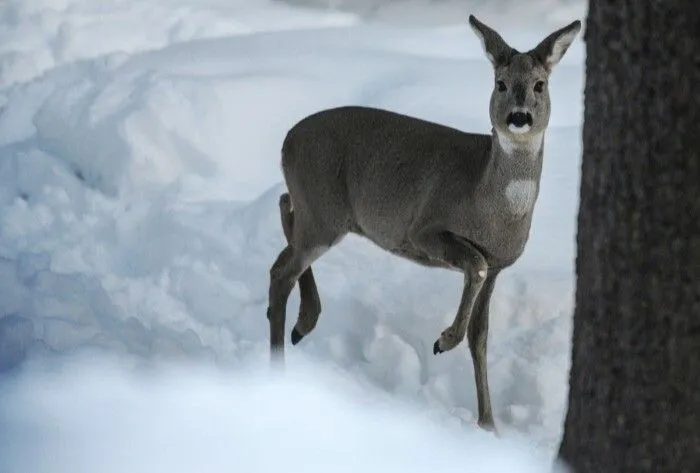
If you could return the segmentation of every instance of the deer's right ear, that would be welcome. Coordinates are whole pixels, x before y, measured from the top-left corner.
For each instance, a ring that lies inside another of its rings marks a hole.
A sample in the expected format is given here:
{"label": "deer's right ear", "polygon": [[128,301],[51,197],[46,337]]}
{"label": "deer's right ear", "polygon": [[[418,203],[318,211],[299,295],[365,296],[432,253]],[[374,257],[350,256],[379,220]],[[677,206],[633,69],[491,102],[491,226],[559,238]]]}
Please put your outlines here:
{"label": "deer's right ear", "polygon": [[568,25],[552,33],[538,44],[532,51],[549,71],[559,62],[581,29],[581,22],[577,20]]}
{"label": "deer's right ear", "polygon": [[486,55],[494,67],[508,62],[511,56],[518,52],[508,45],[498,33],[486,25],[477,20],[475,16],[470,14],[469,19],[470,25],[476,34],[480,39]]}

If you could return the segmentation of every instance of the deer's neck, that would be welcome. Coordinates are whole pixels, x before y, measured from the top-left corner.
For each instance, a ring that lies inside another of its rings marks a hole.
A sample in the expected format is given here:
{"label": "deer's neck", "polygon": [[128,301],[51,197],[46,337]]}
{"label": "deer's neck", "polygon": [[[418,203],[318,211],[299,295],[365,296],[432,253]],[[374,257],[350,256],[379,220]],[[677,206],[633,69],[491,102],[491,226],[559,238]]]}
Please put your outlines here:
{"label": "deer's neck", "polygon": [[533,136],[526,140],[512,140],[494,131],[492,138],[491,160],[492,166],[489,186],[494,193],[502,194],[506,197],[502,201],[505,206],[502,210],[519,218],[532,213],[539,190],[539,184],[542,167],[542,154],[544,138],[543,133]]}

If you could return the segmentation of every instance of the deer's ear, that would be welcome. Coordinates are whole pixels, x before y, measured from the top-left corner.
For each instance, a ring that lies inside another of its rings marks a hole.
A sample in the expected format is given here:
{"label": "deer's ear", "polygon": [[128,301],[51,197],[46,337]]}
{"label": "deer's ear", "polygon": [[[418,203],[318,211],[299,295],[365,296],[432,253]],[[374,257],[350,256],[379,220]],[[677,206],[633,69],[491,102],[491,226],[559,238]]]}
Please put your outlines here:
{"label": "deer's ear", "polygon": [[486,25],[477,20],[474,15],[469,15],[469,21],[470,25],[476,34],[480,39],[486,55],[494,67],[507,63],[509,60],[517,51],[508,45],[498,33]]}
{"label": "deer's ear", "polygon": [[540,60],[547,70],[551,71],[554,66],[559,62],[581,29],[581,22],[578,19],[570,24],[552,33],[539,43],[531,52],[536,57]]}

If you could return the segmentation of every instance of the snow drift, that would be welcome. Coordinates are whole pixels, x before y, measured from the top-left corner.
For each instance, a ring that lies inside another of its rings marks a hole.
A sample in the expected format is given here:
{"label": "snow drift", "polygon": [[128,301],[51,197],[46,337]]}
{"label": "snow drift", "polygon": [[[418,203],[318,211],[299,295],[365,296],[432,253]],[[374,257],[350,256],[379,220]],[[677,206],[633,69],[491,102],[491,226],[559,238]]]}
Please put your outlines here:
{"label": "snow drift", "polygon": [[33,366],[21,377],[0,388],[0,414],[4,420],[0,439],[0,470],[7,473],[94,472],[164,473],[253,471],[358,472],[413,471],[538,473],[551,470],[547,460],[535,454],[523,440],[499,440],[479,430],[465,431],[441,425],[413,406],[398,404],[391,397],[332,371],[301,365],[290,375],[268,373],[263,366],[247,366],[245,376],[240,372],[224,374],[198,366],[137,366],[122,359],[73,359],[59,368],[50,363]]}
{"label": "snow drift", "polygon": [[[352,14],[295,9],[275,2],[172,1],[114,2],[97,7],[89,1],[8,2],[4,8],[0,65],[0,370],[11,370],[29,358],[94,351],[136,356],[146,360],[188,360],[232,369],[266,359],[268,328],[265,313],[269,267],[283,244],[276,200],[283,191],[278,152],[287,129],[298,119],[321,108],[349,104],[378,106],[476,132],[489,132],[487,108],[493,74],[477,39],[465,24],[435,28],[400,28],[364,23]],[[560,434],[567,388],[573,282],[574,233],[578,188],[583,47],[577,40],[551,77],[553,111],[546,139],[543,179],[530,241],[522,259],[499,277],[492,303],[489,366],[494,412],[504,437],[525,433],[551,456]],[[324,310],[316,330],[297,347],[288,350],[289,367],[308,359],[392,395],[393,402],[410,402],[446,421],[472,428],[476,403],[471,362],[465,346],[434,358],[431,344],[451,319],[458,304],[461,278],[447,271],[425,269],[382,252],[360,238],[349,237],[314,265]],[[97,410],[100,387],[95,371],[81,372],[58,385]],[[551,31],[524,24],[502,33],[515,47],[529,48]],[[12,406],[35,385],[47,387],[39,377],[2,400]],[[152,388],[169,397],[166,387],[139,388],[138,399],[148,399]],[[31,422],[42,424],[42,414],[61,413],[61,406],[38,412]],[[296,290],[289,303],[290,325],[298,302]],[[81,443],[91,427],[76,425]],[[115,390],[130,382],[117,376]],[[35,407],[52,396],[39,393]]]}

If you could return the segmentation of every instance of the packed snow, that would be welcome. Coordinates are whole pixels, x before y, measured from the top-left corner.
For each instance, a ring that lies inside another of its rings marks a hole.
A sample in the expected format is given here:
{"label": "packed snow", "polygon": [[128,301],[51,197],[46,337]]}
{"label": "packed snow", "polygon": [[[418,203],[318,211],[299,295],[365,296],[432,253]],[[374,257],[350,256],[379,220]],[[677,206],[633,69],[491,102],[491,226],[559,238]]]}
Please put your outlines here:
{"label": "packed snow", "polygon": [[[461,276],[448,271],[424,268],[385,253],[358,237],[350,236],[313,265],[324,309],[315,331],[287,352],[287,374],[281,380],[264,373],[268,354],[267,292],[269,267],[284,244],[277,202],[284,189],[278,155],[286,131],[299,119],[322,108],[351,104],[381,107],[471,131],[489,133],[488,104],[493,72],[466,20],[424,25],[416,24],[416,2],[411,2],[409,27],[346,11],[304,8],[276,1],[208,0],[124,0],[108,2],[81,0],[10,0],[0,6],[0,372],[0,412],[10,420],[0,436],[1,471],[49,472],[51,458],[67,458],[85,445],[81,465],[69,471],[192,471],[197,457],[227,454],[210,472],[246,465],[261,471],[273,460],[317,469],[336,456],[365,458],[375,468],[421,463],[430,455],[432,466],[447,469],[500,460],[493,443],[523,453],[508,442],[517,438],[531,447],[529,459],[553,456],[560,438],[567,396],[581,131],[584,45],[579,36],[551,77],[552,114],[546,138],[542,184],[526,254],[499,277],[491,306],[488,367],[494,413],[501,436],[499,441],[475,429],[476,403],[472,364],[465,344],[436,358],[431,345],[454,316],[460,298]],[[522,21],[492,7],[476,6],[470,11],[499,30],[515,48],[529,49],[554,29],[586,14],[579,3],[550,1],[546,21]],[[132,359],[187,364],[144,382]],[[295,289],[288,305],[288,332],[295,321],[298,294]],[[112,447],[127,442],[139,450],[130,461]],[[304,458],[316,447],[329,453],[314,463]],[[523,459],[515,471],[541,471]],[[168,458],[150,459],[165,444]],[[320,447],[300,441],[309,436],[319,437]],[[400,457],[399,445],[417,456]],[[338,442],[324,432],[341,431]],[[106,406],[104,423],[94,424]],[[54,427],[67,435],[54,438]]]}

